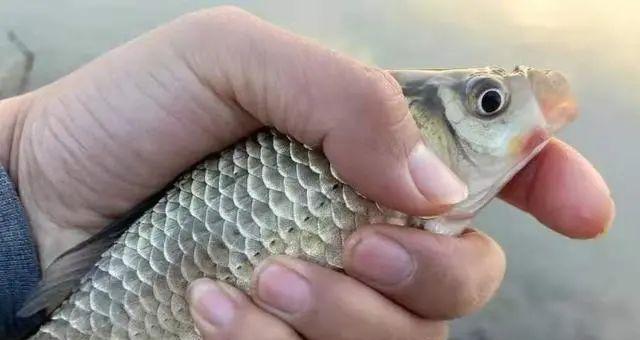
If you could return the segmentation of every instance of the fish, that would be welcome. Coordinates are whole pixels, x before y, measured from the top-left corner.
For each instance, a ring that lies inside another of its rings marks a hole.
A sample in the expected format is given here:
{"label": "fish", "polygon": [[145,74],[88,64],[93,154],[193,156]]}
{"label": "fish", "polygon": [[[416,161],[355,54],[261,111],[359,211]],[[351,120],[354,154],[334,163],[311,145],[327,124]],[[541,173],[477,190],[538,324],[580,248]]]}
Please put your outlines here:
{"label": "fish", "polygon": [[344,182],[321,151],[304,145],[272,128],[266,128],[227,149],[212,155],[184,173],[173,183],[97,234],[63,254],[48,267],[39,286],[19,312],[23,317],[46,309],[50,319],[33,335],[32,339],[200,339],[190,316],[185,294],[190,282],[203,277],[224,281],[247,292],[253,270],[270,255],[283,254],[313,262],[340,271],[342,267],[343,243],[361,224],[388,223],[455,237],[468,227],[473,216],[499,193],[501,188],[538,153],[556,132],[577,116],[577,106],[566,78],[558,72],[519,66],[512,71],[494,67],[389,71],[401,86],[410,111],[426,143],[438,156],[468,187],[469,197],[438,216],[411,216],[385,207],[369,199]]}

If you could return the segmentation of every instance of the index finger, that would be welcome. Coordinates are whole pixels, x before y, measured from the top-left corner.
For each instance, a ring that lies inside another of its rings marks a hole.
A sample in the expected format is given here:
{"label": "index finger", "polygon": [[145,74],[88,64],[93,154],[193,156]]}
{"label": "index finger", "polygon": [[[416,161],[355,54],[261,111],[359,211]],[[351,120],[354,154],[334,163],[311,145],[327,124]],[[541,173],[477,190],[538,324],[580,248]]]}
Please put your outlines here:
{"label": "index finger", "polygon": [[572,238],[593,238],[605,232],[612,223],[615,213],[615,205],[610,195],[610,190],[598,172],[586,159],[570,146],[560,140],[552,139],[536,158],[531,161],[523,170],[518,173],[502,191],[501,197],[515,206],[530,213],[550,228]]}

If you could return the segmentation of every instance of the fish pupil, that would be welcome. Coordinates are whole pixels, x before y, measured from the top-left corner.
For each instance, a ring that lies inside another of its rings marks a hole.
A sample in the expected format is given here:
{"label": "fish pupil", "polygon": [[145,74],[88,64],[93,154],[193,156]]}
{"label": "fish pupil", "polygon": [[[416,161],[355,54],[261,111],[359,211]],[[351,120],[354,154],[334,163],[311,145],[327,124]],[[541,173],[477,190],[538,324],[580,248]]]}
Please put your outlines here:
{"label": "fish pupil", "polygon": [[481,107],[482,111],[488,114],[494,113],[500,109],[502,105],[502,95],[496,90],[486,90],[482,95],[480,102]]}

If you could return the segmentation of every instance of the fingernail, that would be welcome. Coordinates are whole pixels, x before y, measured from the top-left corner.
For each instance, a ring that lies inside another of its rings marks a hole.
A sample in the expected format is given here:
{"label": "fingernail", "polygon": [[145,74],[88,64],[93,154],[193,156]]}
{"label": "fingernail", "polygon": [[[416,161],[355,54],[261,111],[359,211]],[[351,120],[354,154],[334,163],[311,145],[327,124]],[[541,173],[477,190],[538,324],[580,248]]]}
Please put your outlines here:
{"label": "fingernail", "polygon": [[230,295],[218,284],[209,280],[203,280],[193,283],[189,290],[187,296],[190,305],[194,306],[194,310],[200,317],[208,322],[215,327],[223,328],[231,324],[234,317],[237,305]]}
{"label": "fingernail", "polygon": [[430,150],[426,146],[422,141],[415,146],[410,155],[408,162],[410,172],[414,182],[418,189],[427,199],[435,204],[442,205],[450,205],[458,203],[464,200],[468,195],[468,190],[466,185]]}
{"label": "fingernail", "polygon": [[375,233],[367,233],[357,240],[351,251],[350,266],[353,272],[362,279],[381,285],[386,286],[396,285],[406,281],[415,271],[416,266],[410,254],[397,242],[385,236]]}
{"label": "fingernail", "polygon": [[286,266],[273,262],[260,271],[257,281],[257,295],[260,300],[270,306],[286,314],[295,314],[306,311],[311,304],[311,289],[308,281],[301,275]]}

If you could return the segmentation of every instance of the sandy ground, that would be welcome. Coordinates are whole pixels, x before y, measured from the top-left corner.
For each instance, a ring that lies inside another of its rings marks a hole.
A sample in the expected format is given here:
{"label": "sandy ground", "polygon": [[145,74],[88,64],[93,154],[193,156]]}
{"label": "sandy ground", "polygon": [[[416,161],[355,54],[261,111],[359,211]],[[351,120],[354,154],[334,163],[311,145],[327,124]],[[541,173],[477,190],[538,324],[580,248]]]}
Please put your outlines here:
{"label": "sandy ground", "polygon": [[[365,60],[386,67],[444,67],[495,64],[506,67],[525,64],[562,70],[572,79],[582,110],[582,118],[562,134],[563,138],[576,146],[595,164],[610,184],[617,203],[618,217],[610,234],[595,241],[573,241],[547,231],[531,218],[499,202],[494,203],[478,218],[478,226],[496,238],[504,247],[509,259],[509,268],[504,285],[496,299],[482,312],[455,322],[452,334],[455,339],[519,339],[528,340],[559,339],[640,339],[640,299],[636,290],[640,277],[639,253],[640,229],[636,225],[640,212],[635,206],[640,198],[639,154],[640,138],[640,67],[636,62],[640,57],[639,31],[629,13],[637,13],[638,4],[614,0],[617,5],[590,9],[589,2],[567,1],[561,5],[548,1],[532,2],[512,1],[521,5],[499,6],[497,1],[483,2],[482,8],[472,8],[459,1],[435,3],[420,1],[304,1],[274,1],[239,1],[235,3],[281,25]],[[14,29],[37,55],[30,88],[42,86],[68,73],[101,53],[189,10],[218,4],[214,1],[85,1],[59,0],[54,3],[5,0],[0,7],[0,29]]]}

